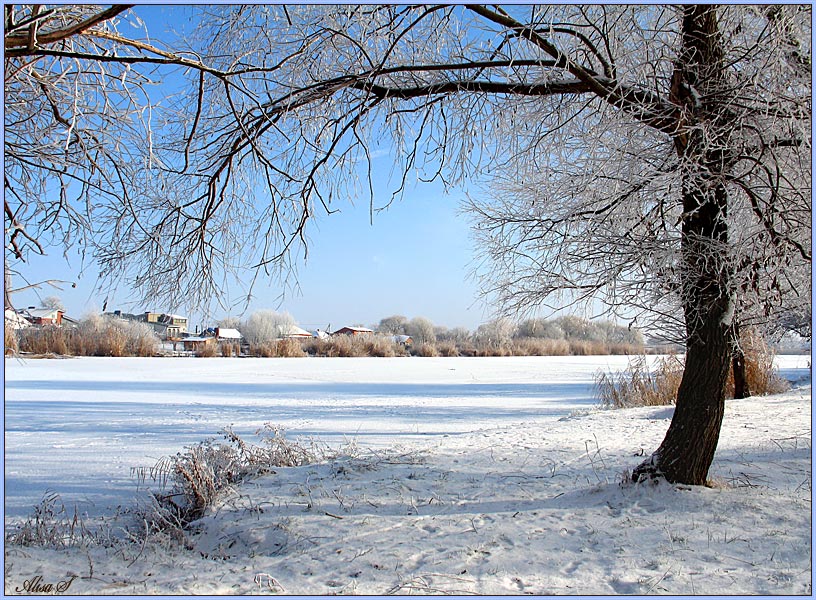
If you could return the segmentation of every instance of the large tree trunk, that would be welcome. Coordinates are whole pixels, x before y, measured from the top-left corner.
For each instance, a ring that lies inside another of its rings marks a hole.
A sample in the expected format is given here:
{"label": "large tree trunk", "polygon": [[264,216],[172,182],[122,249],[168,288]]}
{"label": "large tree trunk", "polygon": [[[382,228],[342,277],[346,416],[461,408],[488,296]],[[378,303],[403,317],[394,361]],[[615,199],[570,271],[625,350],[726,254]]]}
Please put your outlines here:
{"label": "large tree trunk", "polygon": [[648,461],[640,465],[633,473],[633,480],[660,476],[672,482],[699,485],[705,484],[717,445],[724,412],[725,391],[732,353],[734,300],[731,296],[727,264],[728,224],[728,195],[721,178],[727,127],[723,107],[724,73],[715,6],[684,6],[682,39],[683,47],[673,79],[672,98],[677,110],[678,127],[674,142],[676,150],[684,165],[683,188],[683,219],[681,235],[681,290],[686,328],[686,362],[673,418],[664,440]]}
{"label": "large tree trunk", "polygon": [[672,482],[704,486],[717,446],[724,412],[725,392],[734,344],[730,317],[733,313],[723,263],[725,257],[717,254],[727,236],[727,227],[723,217],[727,206],[727,194],[720,186],[712,193],[686,191],[684,206],[695,213],[684,223],[682,248],[685,277],[683,298],[687,332],[685,368],[679,389],[673,418],[664,440],[649,460],[638,467],[632,475],[635,481],[648,477],[660,476]]}

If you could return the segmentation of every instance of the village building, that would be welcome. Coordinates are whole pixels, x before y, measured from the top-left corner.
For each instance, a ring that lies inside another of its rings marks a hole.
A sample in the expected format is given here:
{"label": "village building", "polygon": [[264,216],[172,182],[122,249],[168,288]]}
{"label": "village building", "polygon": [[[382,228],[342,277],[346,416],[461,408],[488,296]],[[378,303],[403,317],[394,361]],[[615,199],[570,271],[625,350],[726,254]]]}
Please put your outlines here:
{"label": "village building", "polygon": [[363,327],[344,327],[332,333],[332,335],[349,335],[353,336],[360,335],[369,335],[375,332],[371,329]]}
{"label": "village building", "polygon": [[183,349],[186,351],[198,353],[204,351],[204,349],[212,346],[213,348],[217,343],[216,338],[209,336],[205,337],[199,336],[189,336],[182,339]]}
{"label": "village building", "polygon": [[28,320],[31,324],[39,326],[50,325],[60,327],[62,323],[64,311],[59,309],[39,308],[29,308],[22,312],[23,317]]}
{"label": "village building", "polygon": [[281,339],[309,339],[313,337],[312,333],[301,328],[296,325],[292,325],[286,330],[281,332]]}
{"label": "village building", "polygon": [[225,328],[217,327],[214,331],[215,337],[218,341],[235,342],[239,342],[243,339],[243,335],[236,329],[232,328]]}
{"label": "village building", "polygon": [[103,313],[107,316],[144,323],[148,324],[161,339],[171,341],[177,341],[188,336],[188,321],[187,317],[171,314],[147,311],[140,314],[123,313],[121,310],[117,310],[112,313]]}

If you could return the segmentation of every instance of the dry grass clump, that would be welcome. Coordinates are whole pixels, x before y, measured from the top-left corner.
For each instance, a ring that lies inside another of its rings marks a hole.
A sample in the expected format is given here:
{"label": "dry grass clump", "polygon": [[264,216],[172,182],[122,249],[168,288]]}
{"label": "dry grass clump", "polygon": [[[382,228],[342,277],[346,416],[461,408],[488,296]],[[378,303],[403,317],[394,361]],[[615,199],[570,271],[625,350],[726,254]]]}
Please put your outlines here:
{"label": "dry grass clump", "polygon": [[661,406],[674,404],[684,368],[683,361],[675,355],[670,355],[657,360],[653,369],[648,368],[646,356],[639,356],[631,360],[627,368],[619,373],[598,373],[595,382],[595,392],[603,408],[625,408],[641,406]]}
{"label": "dry grass clump", "polygon": [[[601,405],[607,408],[621,408],[639,406],[656,406],[674,404],[682,377],[684,368],[684,360],[673,354],[657,360],[653,369],[647,369],[645,356],[640,356],[631,361],[627,369],[616,374],[610,373],[600,373],[596,376],[595,389]],[[762,337],[754,330],[748,330],[742,333],[740,341],[745,357],[745,375],[748,388],[753,396],[781,393],[788,389],[788,383],[780,377],[773,363],[775,354]],[[725,398],[733,398],[734,394],[733,370],[731,368],[725,390]]]}
{"label": "dry grass clump", "polygon": [[569,355],[569,344],[566,340],[562,339],[534,338],[533,337],[516,339],[513,344],[513,354],[516,356],[564,356]]}
{"label": "dry grass clump", "polygon": [[328,356],[329,349],[332,345],[330,339],[311,338],[302,342],[301,346],[305,353],[310,356]]}
{"label": "dry grass clump", "polygon": [[160,341],[150,326],[146,324],[94,315],[83,320],[77,328],[48,326],[27,328],[18,332],[18,348],[20,352],[36,354],[50,354],[84,356],[154,356],[158,352]]}
{"label": "dry grass clump", "polygon": [[284,429],[267,424],[256,433],[262,441],[259,445],[247,443],[228,427],[221,432],[225,442],[218,442],[212,439],[199,443],[172,457],[164,457],[149,469],[136,469],[134,472],[142,483],[148,478],[159,484],[160,491],[152,493],[158,504],[155,522],[183,527],[200,518],[231,487],[249,478],[271,473],[274,467],[291,467],[314,463],[324,458],[327,452],[314,444],[307,446],[286,439]]}
{"label": "dry grass clump", "polygon": [[606,343],[598,340],[586,340],[575,339],[567,341],[570,349],[569,354],[573,356],[581,356],[606,355],[610,354],[609,349]]}
{"label": "dry grass clump", "polygon": [[96,315],[93,315],[84,319],[76,329],[61,328],[69,338],[70,353],[75,355],[92,356],[138,356],[147,357],[157,355],[160,345],[160,340],[151,326],[144,323]]}
{"label": "dry grass clump", "polygon": [[212,343],[203,343],[198,346],[195,355],[198,357],[202,357],[207,358],[216,356],[216,344]]}
{"label": "dry grass clump", "polygon": [[456,357],[460,356],[460,351],[455,341],[442,341],[436,343],[436,349],[439,356],[446,357]]}
{"label": "dry grass clump", "polygon": [[369,334],[365,335],[339,335],[326,339],[319,339],[315,338],[302,342],[302,348],[309,356],[334,357],[391,357],[408,355],[405,348],[389,337],[378,335]]}
{"label": "dry grass clump", "polygon": [[46,326],[42,327],[31,327],[24,329],[18,331],[18,347],[21,352],[43,355],[44,354],[52,354],[65,355],[69,354],[68,344],[66,338],[70,335],[63,329],[53,326]]}
{"label": "dry grass clump", "polygon": [[220,353],[222,357],[240,356],[240,344],[238,343],[221,342],[219,346]]}
{"label": "dry grass clump", "polygon": [[436,344],[432,343],[423,343],[416,345],[411,348],[411,353],[413,356],[426,357],[436,357],[440,356]]}
{"label": "dry grass clump", "polygon": [[6,532],[5,539],[8,544],[23,546],[57,549],[86,545],[95,540],[94,534],[86,528],[75,508],[74,515],[69,515],[58,494],[48,491],[40,503],[34,507],[33,514],[22,523],[12,527]]}
{"label": "dry grass clump", "polygon": [[4,343],[5,355],[9,355],[16,354],[19,350],[17,331],[4,322]]}
{"label": "dry grass clump", "polygon": [[302,357],[306,355],[300,341],[292,338],[278,340],[261,342],[250,345],[250,354],[261,357],[290,358]]}
{"label": "dry grass clump", "polygon": [[366,356],[363,345],[358,336],[339,335],[332,337],[326,356],[335,357],[359,357]]}
{"label": "dry grass clump", "polygon": [[[740,342],[745,358],[745,377],[748,389],[753,396],[781,393],[789,389],[789,383],[778,376],[778,370],[774,367],[775,352],[755,329],[747,329],[740,334]],[[733,367],[730,372],[726,389],[726,397],[733,397],[734,393]]]}
{"label": "dry grass clump", "polygon": [[395,357],[401,349],[392,339],[380,336],[372,335],[367,335],[363,336],[355,336],[363,347],[366,356],[379,357]]}

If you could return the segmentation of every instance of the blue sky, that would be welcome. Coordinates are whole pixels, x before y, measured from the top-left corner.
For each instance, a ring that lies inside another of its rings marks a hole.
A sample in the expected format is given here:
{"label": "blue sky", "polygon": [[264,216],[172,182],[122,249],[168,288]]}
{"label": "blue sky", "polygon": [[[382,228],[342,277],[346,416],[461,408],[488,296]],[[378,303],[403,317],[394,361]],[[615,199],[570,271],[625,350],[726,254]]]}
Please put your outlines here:
{"label": "blue sky", "polygon": [[[474,328],[491,317],[488,307],[478,299],[478,287],[471,274],[475,254],[466,217],[459,213],[460,193],[445,194],[436,184],[424,184],[407,191],[404,198],[374,216],[374,223],[370,223],[368,202],[365,198],[355,205],[345,204],[339,212],[321,218],[311,226],[308,258],[298,263],[297,280],[300,290],[283,290],[277,282],[261,279],[257,280],[247,312],[268,308],[290,312],[302,326],[309,328],[338,328],[348,324],[375,324],[384,317],[399,313],[408,317],[424,316],[439,325]],[[79,259],[72,251],[65,259],[60,248],[49,248],[47,257],[31,256],[28,265],[18,265],[30,283],[53,278],[76,282],[76,289],[64,284],[61,291],[44,285],[41,290],[20,292],[12,297],[17,308],[39,304],[39,297],[59,295],[70,315],[80,317],[87,312],[101,309],[105,297],[95,292],[96,268],[90,263],[82,274]],[[161,306],[131,306],[129,290],[120,287],[115,296],[109,300],[107,310],[166,310]],[[188,309],[194,325],[204,325],[204,317]],[[13,287],[21,287],[26,282],[16,277]],[[225,316],[220,310],[213,318]],[[243,304],[233,312],[238,314]]]}
{"label": "blue sky", "polygon": [[[275,282],[259,279],[253,291],[253,298],[245,314],[262,308],[289,311],[302,326],[309,328],[334,328],[357,323],[372,325],[388,315],[423,316],[440,325],[473,328],[493,317],[490,307],[478,298],[478,287],[471,275],[475,253],[466,217],[458,212],[463,192],[443,193],[440,185],[420,184],[405,191],[404,197],[376,215],[370,224],[368,198],[361,199],[355,206],[341,205],[341,212],[320,218],[309,230],[310,243],[308,261],[298,263],[298,290],[288,290],[281,300],[282,289]],[[17,265],[29,283],[54,278],[76,282],[76,289],[65,285],[63,291],[45,287],[41,290],[21,292],[12,297],[17,307],[40,305],[40,298],[52,295],[60,296],[70,315],[80,317],[88,312],[101,310],[106,296],[95,292],[97,270],[90,259],[82,272],[79,257],[71,250],[66,261],[61,248],[48,248],[46,257],[31,256],[27,265]],[[145,21],[152,38],[167,38],[164,30],[171,21],[178,30],[188,26],[189,11],[185,7],[141,6],[135,10]],[[107,304],[107,310],[121,309],[136,312],[147,310],[164,311],[170,307],[132,304],[133,296],[121,286]],[[188,307],[180,307],[177,312],[187,312],[194,325],[208,325],[229,311],[219,311],[207,318]],[[395,185],[388,185],[384,177],[375,176],[377,206],[384,204]],[[19,287],[27,283],[17,277],[13,287]],[[232,314],[239,314],[245,305],[241,304]]]}

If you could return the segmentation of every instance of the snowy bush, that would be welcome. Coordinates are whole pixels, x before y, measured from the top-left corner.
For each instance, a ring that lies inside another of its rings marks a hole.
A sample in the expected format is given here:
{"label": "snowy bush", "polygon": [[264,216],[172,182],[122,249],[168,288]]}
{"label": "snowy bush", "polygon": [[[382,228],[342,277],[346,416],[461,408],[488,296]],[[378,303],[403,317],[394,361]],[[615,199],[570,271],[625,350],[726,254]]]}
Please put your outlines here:
{"label": "snowy bush", "polygon": [[273,341],[281,338],[288,333],[295,324],[295,320],[290,314],[285,312],[281,313],[271,310],[260,310],[251,314],[248,319],[241,324],[240,329],[246,340],[251,344],[260,344]]}
{"label": "snowy bush", "polygon": [[327,450],[314,444],[307,446],[286,439],[284,429],[267,424],[256,433],[261,439],[261,445],[249,444],[227,427],[222,432],[224,443],[213,439],[201,442],[174,456],[161,458],[151,469],[137,469],[137,474],[142,481],[148,478],[159,484],[160,490],[153,494],[158,502],[159,514],[155,515],[156,521],[166,524],[177,523],[184,526],[201,517],[231,487],[249,478],[270,473],[273,468],[301,466],[319,461],[327,456]]}

